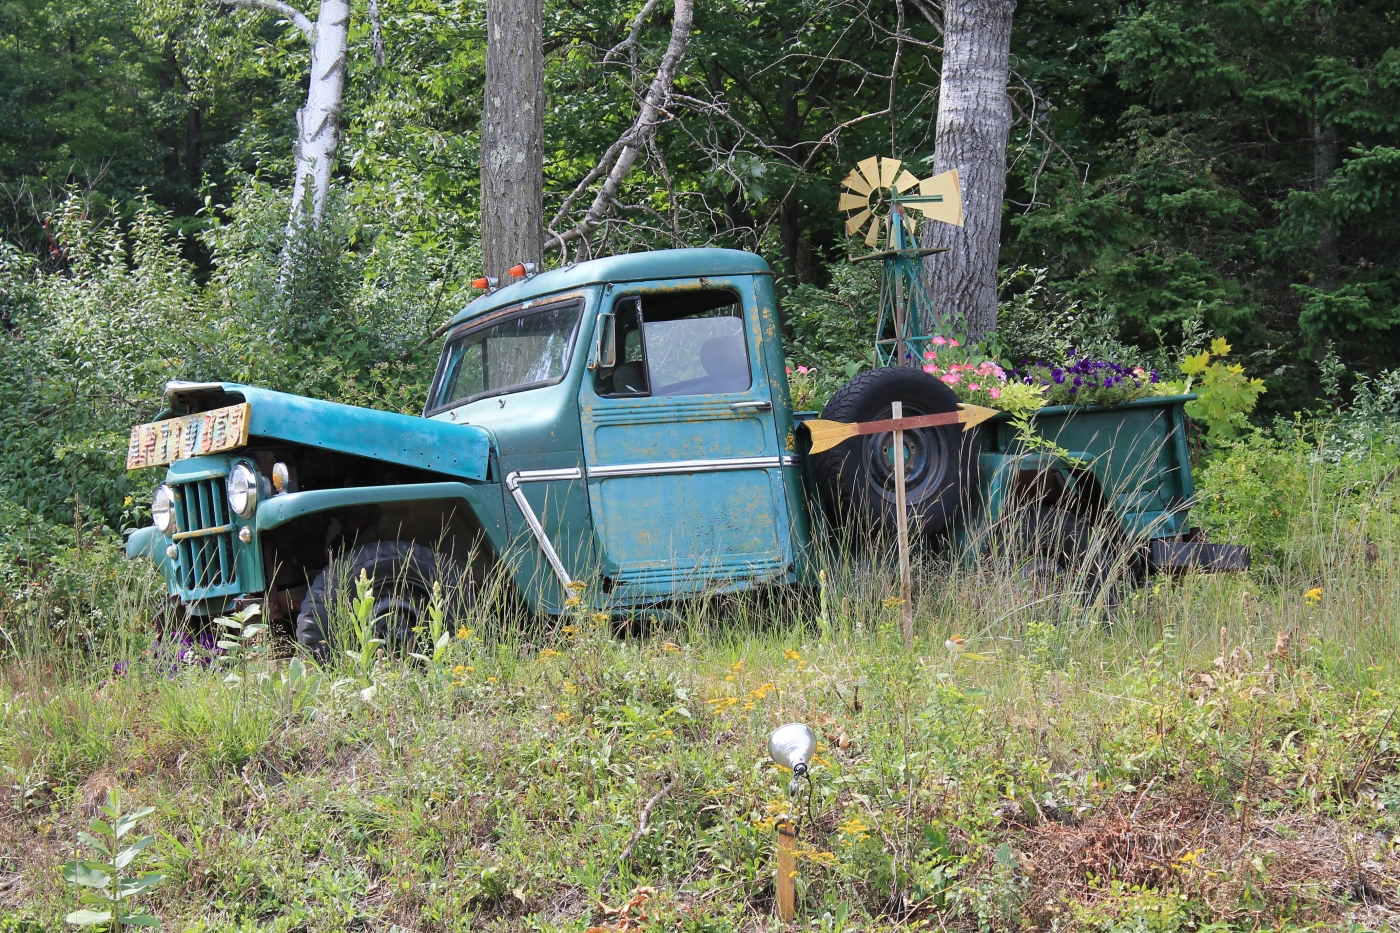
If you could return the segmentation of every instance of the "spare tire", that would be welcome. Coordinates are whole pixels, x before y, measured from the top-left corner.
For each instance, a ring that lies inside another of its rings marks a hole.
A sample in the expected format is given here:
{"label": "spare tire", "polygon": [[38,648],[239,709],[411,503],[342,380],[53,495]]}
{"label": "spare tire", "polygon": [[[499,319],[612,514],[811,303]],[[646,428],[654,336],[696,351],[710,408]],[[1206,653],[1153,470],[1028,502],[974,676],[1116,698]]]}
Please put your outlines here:
{"label": "spare tire", "polygon": [[[836,522],[893,534],[896,527],[892,432],[855,437],[814,456],[815,473]],[[970,488],[974,445],[960,424],[904,431],[906,490],[911,534],[934,535],[946,530],[960,509],[965,489]],[[933,376],[913,367],[886,367],[862,373],[838,390],[822,411],[822,419],[848,423],[891,419],[893,401],[902,401],[904,417],[958,411],[957,394]]]}

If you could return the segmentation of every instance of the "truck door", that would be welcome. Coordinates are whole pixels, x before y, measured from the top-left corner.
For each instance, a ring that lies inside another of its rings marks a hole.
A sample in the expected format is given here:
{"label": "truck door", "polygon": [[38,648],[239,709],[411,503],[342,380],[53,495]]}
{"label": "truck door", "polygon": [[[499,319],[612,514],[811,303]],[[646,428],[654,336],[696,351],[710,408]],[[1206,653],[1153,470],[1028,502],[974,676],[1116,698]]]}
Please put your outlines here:
{"label": "truck door", "polygon": [[713,278],[616,286],[601,301],[591,364],[579,394],[590,501],[606,590],[622,603],[697,591],[706,587],[739,588],[757,582],[787,578],[794,568],[781,469],[786,463],[776,430],[772,381],[766,369],[752,279]]}

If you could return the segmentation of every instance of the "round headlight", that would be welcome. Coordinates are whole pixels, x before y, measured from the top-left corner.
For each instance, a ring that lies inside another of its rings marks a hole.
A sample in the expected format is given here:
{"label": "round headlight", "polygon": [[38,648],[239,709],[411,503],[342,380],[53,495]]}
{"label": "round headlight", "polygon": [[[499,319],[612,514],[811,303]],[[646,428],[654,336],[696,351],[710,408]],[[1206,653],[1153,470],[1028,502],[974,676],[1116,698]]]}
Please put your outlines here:
{"label": "round headlight", "polygon": [[245,463],[239,463],[234,466],[227,480],[227,492],[229,505],[232,510],[245,519],[252,518],[257,505],[260,483],[258,475]]}
{"label": "round headlight", "polygon": [[157,488],[154,494],[151,507],[153,521],[155,526],[160,533],[168,536],[175,530],[175,508],[174,495],[167,485],[161,484]]}

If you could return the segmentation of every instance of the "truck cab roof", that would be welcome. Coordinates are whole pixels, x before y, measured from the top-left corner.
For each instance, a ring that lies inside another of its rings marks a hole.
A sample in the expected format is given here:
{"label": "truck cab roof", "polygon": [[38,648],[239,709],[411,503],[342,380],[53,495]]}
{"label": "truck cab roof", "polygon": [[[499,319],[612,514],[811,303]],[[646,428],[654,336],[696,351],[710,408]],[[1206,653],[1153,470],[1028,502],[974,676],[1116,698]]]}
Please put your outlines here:
{"label": "truck cab roof", "polygon": [[756,254],[739,250],[712,248],[689,248],[651,251],[611,256],[569,265],[524,279],[477,298],[451,319],[451,325],[455,325],[503,307],[591,285],[676,278],[692,278],[710,275],[772,274],[767,262]]}

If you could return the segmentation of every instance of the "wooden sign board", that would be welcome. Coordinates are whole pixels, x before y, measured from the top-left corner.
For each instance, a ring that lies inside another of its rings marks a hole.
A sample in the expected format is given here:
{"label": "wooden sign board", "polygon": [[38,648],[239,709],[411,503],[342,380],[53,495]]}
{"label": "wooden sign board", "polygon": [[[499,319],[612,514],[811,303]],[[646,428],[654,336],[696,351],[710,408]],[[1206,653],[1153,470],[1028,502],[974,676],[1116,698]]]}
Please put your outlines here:
{"label": "wooden sign board", "polygon": [[133,426],[130,432],[126,469],[133,470],[171,463],[175,461],[234,449],[247,444],[251,409],[250,403],[243,403],[200,413]]}

